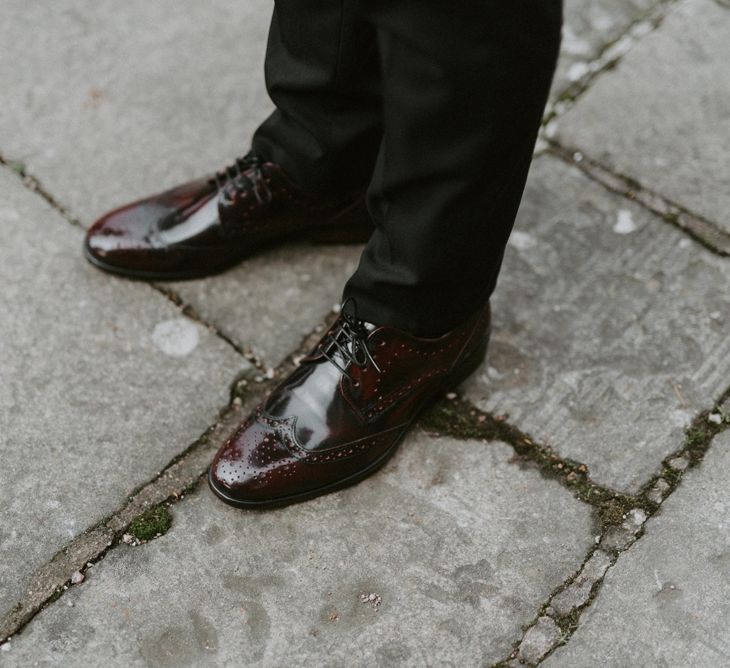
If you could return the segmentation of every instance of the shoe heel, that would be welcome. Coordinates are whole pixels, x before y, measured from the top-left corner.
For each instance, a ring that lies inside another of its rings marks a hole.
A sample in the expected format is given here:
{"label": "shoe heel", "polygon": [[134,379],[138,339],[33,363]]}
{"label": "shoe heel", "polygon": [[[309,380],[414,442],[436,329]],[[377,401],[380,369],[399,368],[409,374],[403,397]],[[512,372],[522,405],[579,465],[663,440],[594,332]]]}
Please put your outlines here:
{"label": "shoe heel", "polygon": [[456,366],[454,367],[444,383],[444,393],[455,389],[477,370],[484,360],[486,355],[489,339],[488,335],[475,349]]}

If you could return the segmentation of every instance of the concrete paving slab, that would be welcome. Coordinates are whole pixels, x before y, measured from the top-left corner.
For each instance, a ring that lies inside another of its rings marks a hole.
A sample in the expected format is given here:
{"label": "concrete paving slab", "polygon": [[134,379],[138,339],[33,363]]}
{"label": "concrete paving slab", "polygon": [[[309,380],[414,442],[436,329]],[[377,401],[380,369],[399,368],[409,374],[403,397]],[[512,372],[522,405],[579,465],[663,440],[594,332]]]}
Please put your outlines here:
{"label": "concrete paving slab", "polygon": [[[0,25],[0,78],[15,94],[7,98],[5,112],[0,119],[0,153],[25,165],[54,197],[85,225],[110,208],[218,168],[247,149],[252,132],[272,108],[264,90],[263,61],[272,3],[267,1],[194,3],[163,2],[60,2],[44,9],[13,0],[3,11],[10,17]],[[356,266],[359,248],[314,247],[301,244],[248,261],[235,270],[209,280],[175,284],[174,289],[203,316],[223,328],[233,341],[249,348],[269,366],[278,364],[340,299],[343,285]],[[23,53],[23,67],[18,67],[16,53]]]}
{"label": "concrete paving slab", "polygon": [[568,644],[558,650],[545,662],[545,666],[567,668],[591,665],[622,666],[689,666],[700,668],[730,665],[730,639],[727,632],[730,620],[730,507],[727,491],[730,486],[730,431],[717,436],[700,467],[687,473],[679,489],[664,502],[660,513],[647,522],[644,535],[632,549],[621,556],[615,566],[609,570],[597,600],[582,616],[579,627]]}
{"label": "concrete paving slab", "polygon": [[697,412],[708,407],[726,389],[730,372],[730,292],[730,262],[713,255],[641,207],[602,188],[565,163],[546,156],[535,160],[493,303],[495,316],[494,331],[487,363],[466,385],[466,395],[482,408],[498,414],[507,413],[513,423],[556,448],[560,454],[588,464],[593,480],[622,491],[633,492],[654,472],[662,458],[682,445],[684,427]]}
{"label": "concrete paving slab", "polygon": [[663,2],[655,0],[564,0],[564,21],[560,56],[553,84],[551,98],[555,98],[572,84],[589,72],[589,63],[598,58],[606,47],[620,38],[631,25],[647,16],[651,10]]}
{"label": "concrete paving slab", "polygon": [[11,95],[5,95],[0,123],[0,150],[6,158],[23,162],[54,196],[86,224],[112,207],[219,168],[247,150],[251,133],[271,108],[264,89],[263,59],[272,3],[266,0],[193,2],[132,0],[122,3],[105,0],[65,0],[44,5],[14,0],[4,0],[0,36],[0,80]]}
{"label": "concrete paving slab", "polygon": [[207,279],[169,284],[178,294],[209,322],[213,322],[237,344],[252,351],[268,367],[276,366],[283,358],[300,344],[304,335],[311,331],[340,300],[344,283],[355,269],[361,252],[361,246],[327,246],[298,243],[277,248],[251,258],[224,274]]}
{"label": "concrete paving slab", "polygon": [[724,138],[730,137],[730,79],[727,65],[730,60],[730,11],[713,0],[688,0],[679,5],[655,32],[645,37],[620,63],[615,70],[596,81],[576,106],[558,121],[556,138],[563,144],[584,149],[586,154],[621,173],[634,178],[647,187],[730,230],[730,191],[727,186],[730,158]]}
{"label": "concrete paving slab", "polygon": [[78,256],[81,232],[29,190],[7,168],[0,171],[0,281],[3,316],[0,320],[0,509],[0,612],[12,606],[24,590],[27,577],[70,539],[117,507],[136,486],[154,476],[169,460],[199,437],[227,402],[230,383],[249,363],[205,328],[184,317],[166,298],[144,285],[113,280],[92,269]]}
{"label": "concrete paving slab", "polygon": [[89,571],[85,583],[72,589],[12,642],[3,665],[145,666],[315,665],[320,666],[488,665],[506,655],[541,601],[579,564],[591,542],[591,511],[562,487],[510,462],[514,452],[505,444],[459,441],[415,432],[384,471],[349,490],[278,511],[245,512],[225,507],[203,489],[174,508],[174,526],[165,536],[139,548],[120,546]]}

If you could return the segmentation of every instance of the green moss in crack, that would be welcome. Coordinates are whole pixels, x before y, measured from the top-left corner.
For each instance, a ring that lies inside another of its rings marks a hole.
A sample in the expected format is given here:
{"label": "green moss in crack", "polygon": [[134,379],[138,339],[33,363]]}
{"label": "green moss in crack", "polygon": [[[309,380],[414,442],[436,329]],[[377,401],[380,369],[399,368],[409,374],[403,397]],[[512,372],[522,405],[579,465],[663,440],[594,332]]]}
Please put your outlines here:
{"label": "green moss in crack", "polygon": [[462,402],[445,400],[439,402],[423,415],[420,421],[421,426],[428,431],[432,431],[462,439],[480,439],[486,437],[485,428],[469,414]]}
{"label": "green moss in crack", "polygon": [[166,533],[169,529],[172,523],[172,516],[165,505],[159,505],[145,511],[132,521],[129,528],[129,533],[141,541],[148,541]]}
{"label": "green moss in crack", "polygon": [[669,485],[671,490],[678,484],[682,477],[683,471],[675,469],[669,466],[665,466],[662,472],[662,477]]}
{"label": "green moss in crack", "polygon": [[628,496],[624,496],[614,495],[613,497],[599,504],[598,508],[601,521],[604,530],[610,527],[621,525],[624,520],[627,513],[634,508],[641,508],[647,511],[651,510],[650,504],[641,499]]}

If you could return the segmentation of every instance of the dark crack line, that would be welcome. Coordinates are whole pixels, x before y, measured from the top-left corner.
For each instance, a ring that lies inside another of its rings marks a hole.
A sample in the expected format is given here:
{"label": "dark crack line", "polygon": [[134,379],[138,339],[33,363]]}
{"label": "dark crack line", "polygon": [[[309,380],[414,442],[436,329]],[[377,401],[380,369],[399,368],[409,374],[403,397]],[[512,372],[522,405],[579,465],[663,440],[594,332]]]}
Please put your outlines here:
{"label": "dark crack line", "polygon": [[724,230],[716,223],[711,221],[654,191],[647,188],[633,178],[616,172],[588,156],[582,149],[567,147],[554,141],[549,141],[548,153],[577,168],[589,178],[614,193],[623,196],[662,218],[666,222],[677,228],[705,248],[718,256],[726,257],[730,256],[730,234]]}
{"label": "dark crack line", "polygon": [[[568,578],[552,591],[531,622],[525,626],[523,636],[514,642],[512,652],[503,660],[495,664],[491,668],[506,668],[516,661],[532,666],[538,665],[560,647],[567,643],[579,626],[580,616],[597,599],[607,573],[615,565],[621,554],[627,551],[644,535],[646,522],[657,513],[663,502],[678,489],[686,472],[699,465],[708,451],[715,437],[730,428],[730,413],[723,413],[723,405],[730,400],[730,386],[710,408],[699,413],[686,430],[682,447],[662,460],[661,471],[646,482],[634,499],[637,504],[622,515],[620,521],[605,524],[598,540],[588,551],[579,568]],[[590,591],[583,602],[561,613],[552,608],[556,598],[571,587],[581,576],[588,561],[600,550],[610,559],[601,576],[590,579]],[[551,618],[561,633],[559,637],[536,662],[525,661],[520,655],[520,646],[531,629],[543,618]],[[657,495],[657,486],[661,481],[662,491]]]}
{"label": "dark crack line", "polygon": [[604,73],[614,68],[627,53],[645,36],[658,28],[680,0],[660,0],[653,7],[637,16],[617,38],[603,45],[597,57],[585,62],[588,70],[584,76],[568,85],[559,92],[555,100],[548,103],[548,107],[543,117],[543,126],[567,112],[590,87],[595,80]]}
{"label": "dark crack line", "polygon": [[[202,316],[175,291],[168,287],[155,282],[149,282],[137,281],[140,285],[153,290],[167,299],[179,309],[182,315],[198,322],[231,347],[235,352],[244,357],[256,368],[265,374],[267,369],[264,363],[250,350],[244,348],[235,342],[234,338],[217,325]],[[28,173],[22,164],[9,160],[0,153],[0,164],[8,168],[18,176],[25,187],[42,198],[69,223],[85,232],[86,228],[80,220],[76,217],[47,190],[36,177]]]}
{"label": "dark crack line", "polygon": [[152,508],[177,503],[198,486],[207,471],[211,457],[245,416],[274,386],[277,377],[293,369],[299,358],[311,350],[325,328],[333,319],[333,313],[329,315],[304,337],[298,347],[284,359],[274,371],[273,378],[251,383],[250,378],[240,377],[231,384],[229,405],[220,410],[216,421],[194,442],[170,461],[158,475],[136,488],[118,509],[74,538],[31,575],[29,588],[12,609],[0,618],[0,645],[23,630],[41,611],[60,598],[71,585],[71,575],[78,570],[83,574],[119,545],[125,532],[133,521]]}
{"label": "dark crack line", "polygon": [[[595,161],[585,157],[585,153],[578,149],[565,147],[548,137],[550,124],[568,111],[591,86],[598,77],[614,68],[642,38],[657,29],[680,0],[662,0],[649,10],[636,18],[618,38],[604,45],[598,57],[586,62],[588,72],[577,81],[570,84],[561,90],[554,101],[550,102],[543,118],[541,138],[547,145],[548,152],[579,168],[591,179],[613,192],[624,196],[656,214],[713,253],[725,257],[730,256],[730,234],[718,224],[643,186],[634,179],[618,173]],[[726,8],[730,7],[730,0],[715,0],[716,3]]]}
{"label": "dark crack line", "polygon": [[439,402],[420,421],[421,426],[426,430],[466,440],[501,441],[511,446],[515,453],[512,462],[528,466],[535,466],[544,477],[557,481],[579,499],[597,509],[600,526],[610,525],[627,510],[636,506],[639,501],[635,496],[617,491],[597,483],[590,478],[588,466],[581,462],[559,456],[551,446],[540,441],[511,423],[503,416],[497,416],[479,409],[467,399],[446,399]]}

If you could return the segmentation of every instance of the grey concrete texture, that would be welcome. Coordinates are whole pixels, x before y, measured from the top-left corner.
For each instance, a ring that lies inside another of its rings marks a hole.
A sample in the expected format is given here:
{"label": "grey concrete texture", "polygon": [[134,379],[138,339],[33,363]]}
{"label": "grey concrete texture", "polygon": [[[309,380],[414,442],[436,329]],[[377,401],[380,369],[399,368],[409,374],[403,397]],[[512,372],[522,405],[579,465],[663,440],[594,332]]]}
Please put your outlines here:
{"label": "grey concrete texture", "polygon": [[542,616],[526,633],[520,644],[518,655],[518,659],[529,664],[535,664],[557,643],[561,636],[561,632],[555,621],[548,617]]}
{"label": "grey concrete texture", "polygon": [[590,71],[589,63],[599,58],[604,49],[624,35],[631,25],[643,19],[658,5],[666,4],[666,0],[564,0],[564,20],[560,56],[552,87],[552,97],[555,98]]}
{"label": "grey concrete texture", "polygon": [[730,137],[730,77],[727,72],[730,59],[730,11],[713,0],[684,0],[672,11],[659,30],[647,36],[610,72],[599,78],[573,108],[558,121],[556,138],[562,143],[585,150],[586,154],[621,173],[638,180],[641,184],[709,219],[730,232],[730,190],[727,183],[730,161],[727,144],[719,139]]}
{"label": "grey concrete texture", "polygon": [[263,82],[263,59],[272,3],[266,0],[192,2],[132,0],[122,3],[105,0],[69,0],[51,3],[29,3],[22,0],[3,0],[0,28],[0,79],[6,92],[0,122],[0,150],[6,158],[23,163],[56,197],[86,224],[110,208],[219,168],[248,149],[251,133],[271,109]]}
{"label": "grey concrete texture", "polygon": [[545,156],[535,160],[494,299],[494,330],[486,363],[464,387],[465,394],[483,409],[508,415],[511,422],[554,447],[559,454],[586,463],[594,481],[622,491],[633,492],[650,477],[664,457],[681,446],[684,429],[696,413],[710,406],[727,387],[730,376],[730,292],[730,262],[710,253],[644,209],[608,191],[557,159]]}
{"label": "grey concrete texture", "polygon": [[510,462],[514,452],[504,444],[436,438],[416,431],[382,472],[351,489],[278,511],[244,512],[222,505],[205,488],[174,507],[174,524],[168,534],[142,547],[121,546],[88,571],[85,583],[72,588],[20,635],[11,640],[3,666],[49,665],[202,666],[279,665],[357,666],[486,665],[506,656],[548,593],[571,573],[592,542],[590,509],[557,484]]}
{"label": "grey concrete texture", "polygon": [[248,349],[266,366],[273,367],[301,343],[303,336],[319,324],[335,305],[340,303],[344,283],[356,267],[362,246],[320,245],[297,243],[270,250],[248,259],[238,266],[222,275],[200,280],[173,283],[168,285],[208,321],[212,322],[241,347]]}
{"label": "grey concrete texture", "polygon": [[[251,133],[272,109],[264,88],[263,61],[272,2],[185,3],[184,12],[173,0],[151,3],[136,0],[126,3],[68,1],[42,7],[11,0],[2,9],[9,19],[0,23],[0,81],[16,93],[4,101],[4,112],[0,117],[0,154],[23,165],[85,226],[110,208],[219,168],[248,149]],[[234,270],[211,279],[174,284],[175,290],[201,315],[219,325],[240,346],[251,349],[268,367],[277,365],[341,298],[342,286],[357,264],[359,247],[298,245],[264,253]],[[22,53],[24,66],[18,68],[16,55]]]}
{"label": "grey concrete texture", "polygon": [[660,512],[646,523],[644,535],[631,550],[620,556],[615,566],[609,570],[599,597],[582,617],[580,625],[569,643],[549,657],[544,666],[566,668],[594,665],[596,657],[601,657],[601,666],[625,666],[714,668],[730,665],[730,505],[727,492],[730,485],[730,431],[717,436],[699,468],[689,471],[678,490],[665,501]]}
{"label": "grey concrete texture", "polygon": [[116,508],[136,486],[153,477],[167,462],[201,435],[228,399],[228,389],[235,376],[249,366],[231,347],[205,328],[182,316],[170,301],[147,286],[108,279],[79,259],[81,232],[29,190],[6,168],[0,168],[0,279],[3,315],[0,319],[0,446],[2,457],[0,468],[0,612],[5,612],[23,593],[27,577],[69,540]]}
{"label": "grey concrete texture", "polygon": [[597,549],[583,567],[577,577],[568,587],[553,598],[550,604],[556,614],[563,616],[569,614],[572,610],[585,604],[589,597],[592,589],[595,584],[605,573],[611,562],[611,556],[602,550]]}

